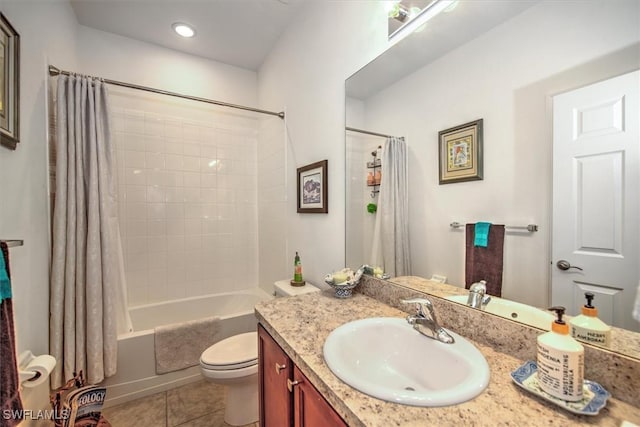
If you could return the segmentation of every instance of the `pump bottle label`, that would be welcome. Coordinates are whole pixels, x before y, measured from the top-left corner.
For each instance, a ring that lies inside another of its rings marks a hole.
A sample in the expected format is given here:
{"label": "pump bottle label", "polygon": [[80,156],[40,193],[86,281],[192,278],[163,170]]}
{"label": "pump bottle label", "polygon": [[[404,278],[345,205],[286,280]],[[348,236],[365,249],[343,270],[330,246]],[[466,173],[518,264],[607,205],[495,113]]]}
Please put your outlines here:
{"label": "pump bottle label", "polygon": [[566,401],[577,401],[582,399],[583,391],[583,379],[584,357],[584,353],[572,354],[564,351],[560,351],[538,344],[538,355],[537,359],[538,371],[538,381],[540,386],[543,390],[551,395]]}

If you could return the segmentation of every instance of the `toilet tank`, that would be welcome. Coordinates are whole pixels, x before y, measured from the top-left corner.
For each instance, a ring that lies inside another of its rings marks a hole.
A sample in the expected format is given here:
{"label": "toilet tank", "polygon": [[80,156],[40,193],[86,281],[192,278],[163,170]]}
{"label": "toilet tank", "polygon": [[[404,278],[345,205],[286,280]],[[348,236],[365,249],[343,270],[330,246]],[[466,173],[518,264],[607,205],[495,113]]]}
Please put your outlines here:
{"label": "toilet tank", "polygon": [[294,287],[290,285],[290,280],[281,280],[274,283],[274,294],[276,298],[290,296],[300,295],[314,292],[318,292],[321,290],[308,282],[303,286]]}

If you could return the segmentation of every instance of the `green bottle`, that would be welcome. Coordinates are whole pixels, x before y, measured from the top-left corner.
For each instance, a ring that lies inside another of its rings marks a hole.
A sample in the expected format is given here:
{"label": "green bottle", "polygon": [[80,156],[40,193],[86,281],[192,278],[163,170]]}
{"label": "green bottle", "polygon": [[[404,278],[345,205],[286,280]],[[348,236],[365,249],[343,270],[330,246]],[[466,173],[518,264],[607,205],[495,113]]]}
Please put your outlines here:
{"label": "green bottle", "polygon": [[294,282],[301,282],[303,281],[302,270],[302,266],[298,252],[297,251],[295,256],[294,263]]}

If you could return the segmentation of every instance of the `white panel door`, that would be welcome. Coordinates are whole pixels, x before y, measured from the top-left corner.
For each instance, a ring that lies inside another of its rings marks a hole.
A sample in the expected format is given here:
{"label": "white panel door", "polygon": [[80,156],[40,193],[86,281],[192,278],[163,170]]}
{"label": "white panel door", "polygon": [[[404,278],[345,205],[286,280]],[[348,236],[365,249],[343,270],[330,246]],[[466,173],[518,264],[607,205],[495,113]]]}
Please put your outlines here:
{"label": "white panel door", "polygon": [[627,329],[640,331],[640,324],[631,317],[632,307],[640,274],[640,209],[640,138],[639,125],[640,71],[627,74],[556,96],[553,100],[553,139],[554,143],[553,188],[552,304],[565,306],[569,315],[579,315],[586,290],[596,294],[595,304],[603,321]]}

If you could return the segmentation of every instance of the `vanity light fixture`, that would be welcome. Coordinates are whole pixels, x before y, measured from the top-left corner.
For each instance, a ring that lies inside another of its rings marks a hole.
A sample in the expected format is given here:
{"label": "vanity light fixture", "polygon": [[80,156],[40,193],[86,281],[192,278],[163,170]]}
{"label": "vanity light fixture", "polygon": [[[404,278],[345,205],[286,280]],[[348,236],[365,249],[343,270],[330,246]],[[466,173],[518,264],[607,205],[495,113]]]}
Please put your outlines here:
{"label": "vanity light fixture", "polygon": [[397,38],[398,40],[411,33],[418,30],[430,20],[457,2],[457,0],[435,0],[414,16],[410,13],[407,12],[409,20],[397,30],[389,36],[389,39],[394,38],[402,33],[403,36]]}
{"label": "vanity light fixture", "polygon": [[417,7],[411,7],[409,8],[403,4],[399,1],[394,1],[387,4],[387,9],[389,18],[393,18],[403,23],[408,22],[414,18],[420,13],[421,9]]}
{"label": "vanity light fixture", "polygon": [[172,27],[175,32],[179,35],[185,38],[190,38],[194,36],[195,35],[195,31],[193,27],[187,24],[181,22],[177,22],[173,24],[172,23]]}

